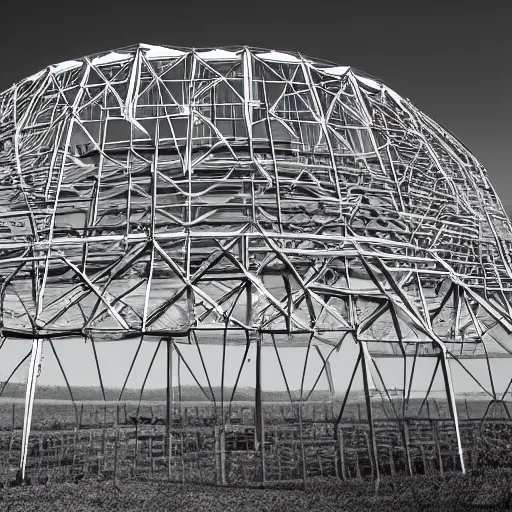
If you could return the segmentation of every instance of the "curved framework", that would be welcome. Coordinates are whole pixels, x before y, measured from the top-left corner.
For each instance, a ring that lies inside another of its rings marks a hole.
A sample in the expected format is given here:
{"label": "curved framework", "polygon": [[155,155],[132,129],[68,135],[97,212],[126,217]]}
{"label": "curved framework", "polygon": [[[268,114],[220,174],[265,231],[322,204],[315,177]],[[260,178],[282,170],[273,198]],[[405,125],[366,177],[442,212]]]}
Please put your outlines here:
{"label": "curved framework", "polygon": [[[279,358],[279,346],[317,347],[333,393],[331,367],[318,347],[339,348],[348,333],[358,342],[370,420],[370,371],[379,381],[378,356],[413,358],[410,382],[404,375],[403,398],[410,392],[417,357],[436,358],[444,379],[453,421],[458,424],[448,359],[463,365],[463,358],[507,357],[512,353],[508,335],[512,327],[510,250],[512,238],[511,224],[481,165],[463,145],[409,102],[380,82],[354,69],[313,60],[297,54],[247,48],[193,50],[143,44],[52,66],[14,85],[0,96],[0,270],[2,277],[0,311],[2,336],[34,339],[26,399],[22,462],[24,468],[35,384],[43,339],[85,336],[96,342],[134,337],[166,339],[179,355],[180,343],[200,344],[242,345],[273,346]],[[502,400],[491,387],[492,399]]]}

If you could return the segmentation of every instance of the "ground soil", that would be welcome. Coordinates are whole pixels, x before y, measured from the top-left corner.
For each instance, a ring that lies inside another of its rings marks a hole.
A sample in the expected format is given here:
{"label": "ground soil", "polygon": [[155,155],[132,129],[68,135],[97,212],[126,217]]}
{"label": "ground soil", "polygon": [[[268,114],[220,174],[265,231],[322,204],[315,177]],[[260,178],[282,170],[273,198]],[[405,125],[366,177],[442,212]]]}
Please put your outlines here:
{"label": "ground soil", "polygon": [[380,511],[453,511],[476,510],[512,510],[512,470],[490,470],[479,474],[453,474],[383,479],[376,493],[374,481],[355,481],[343,482],[337,479],[329,479],[309,481],[305,486],[299,483],[279,488],[232,488],[150,481],[122,481],[114,485],[112,481],[82,481],[76,484],[26,485],[0,490],[0,511],[5,512],[34,512],[38,511],[75,512],[109,511],[138,512],[178,511],[183,512],[272,511],[287,512],[308,511],[335,512]]}

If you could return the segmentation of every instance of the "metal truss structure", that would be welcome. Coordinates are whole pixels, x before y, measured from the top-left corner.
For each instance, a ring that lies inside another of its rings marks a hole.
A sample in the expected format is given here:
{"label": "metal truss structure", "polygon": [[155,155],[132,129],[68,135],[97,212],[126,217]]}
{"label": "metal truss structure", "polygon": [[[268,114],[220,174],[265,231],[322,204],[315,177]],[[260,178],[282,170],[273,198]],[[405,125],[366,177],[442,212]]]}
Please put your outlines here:
{"label": "metal truss structure", "polygon": [[[24,471],[37,374],[43,344],[59,338],[85,337],[94,343],[131,338],[166,340],[175,346],[212,344],[257,347],[256,411],[261,419],[261,382],[266,377],[259,358],[262,344],[276,348],[291,346],[339,348],[347,337],[357,341],[371,425],[370,376],[387,393],[385,379],[379,380],[378,357],[394,356],[413,361],[409,379],[404,373],[403,398],[410,389],[417,358],[435,358],[435,372],[441,372],[458,436],[458,420],[449,362],[464,366],[464,359],[509,357],[512,352],[511,224],[481,164],[457,139],[381,82],[357,70],[295,54],[251,48],[192,49],[142,44],[50,66],[0,94],[0,316],[2,337],[33,339],[28,377],[21,467]],[[493,386],[489,394],[493,400],[501,400]],[[327,356],[322,370],[331,373]],[[459,439],[461,468],[465,464]]]}

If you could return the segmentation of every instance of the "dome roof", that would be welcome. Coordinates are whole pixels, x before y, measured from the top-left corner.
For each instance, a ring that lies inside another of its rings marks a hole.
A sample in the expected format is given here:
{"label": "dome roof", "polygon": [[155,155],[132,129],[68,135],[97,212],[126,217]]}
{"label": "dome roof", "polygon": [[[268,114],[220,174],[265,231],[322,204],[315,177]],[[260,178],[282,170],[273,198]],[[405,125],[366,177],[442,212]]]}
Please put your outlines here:
{"label": "dome roof", "polygon": [[[0,217],[3,333],[14,337],[90,335],[106,338],[145,335],[195,337],[207,342],[245,342],[255,333],[269,333],[283,343],[337,343],[346,331],[368,340],[371,350],[397,351],[397,343],[428,342],[462,344],[481,355],[481,340],[491,328],[510,329],[511,225],[482,165],[457,139],[380,81],[353,68],[312,59],[296,53],[244,47],[194,49],[143,44],[52,65],[0,94]],[[489,334],[496,352],[509,354],[507,345]],[[380,341],[391,341],[385,350]]]}

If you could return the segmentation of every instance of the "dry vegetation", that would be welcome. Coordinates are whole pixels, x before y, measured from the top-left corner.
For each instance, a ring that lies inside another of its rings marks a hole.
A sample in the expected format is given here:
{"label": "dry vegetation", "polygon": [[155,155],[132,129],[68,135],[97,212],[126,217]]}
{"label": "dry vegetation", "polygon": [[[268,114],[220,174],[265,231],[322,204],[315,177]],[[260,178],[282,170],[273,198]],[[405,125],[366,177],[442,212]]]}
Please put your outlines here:
{"label": "dry vegetation", "polygon": [[5,489],[0,496],[0,510],[8,512],[68,511],[79,512],[106,511],[122,510],[126,512],[169,511],[207,511],[211,512],[238,511],[338,511],[379,511],[388,510],[419,511],[510,510],[512,503],[511,470],[487,470],[479,473],[471,473],[464,477],[459,472],[443,476],[422,476],[383,480],[376,494],[372,481],[356,481],[342,482],[336,479],[320,479],[309,481],[303,489],[301,485],[276,488],[229,488],[150,481],[123,481],[115,488],[111,482],[90,481],[73,484],[22,487]]}
{"label": "dry vegetation", "polygon": [[[365,453],[366,443],[358,437],[359,464],[363,478],[356,478],[353,461],[356,437],[346,436],[348,481],[333,477],[334,469],[327,462],[327,452],[322,456],[324,478],[318,477],[317,457],[308,454],[308,478],[305,487],[300,480],[302,471],[289,473],[296,481],[267,483],[265,489],[257,487],[235,487],[236,480],[230,476],[234,458],[227,456],[228,487],[216,487],[206,483],[205,470],[215,482],[215,467],[202,463],[204,482],[184,484],[166,480],[166,470],[149,471],[147,455],[141,452],[136,478],[130,473],[132,444],[120,441],[118,471],[115,485],[111,469],[113,452],[106,450],[109,470],[87,471],[73,483],[75,462],[71,463],[67,452],[58,444],[46,454],[30,455],[32,483],[16,487],[4,479],[5,487],[0,490],[0,511],[66,511],[81,512],[104,511],[211,511],[314,511],[431,510],[512,510],[512,459],[510,452],[512,441],[512,423],[502,421],[472,422],[468,432],[472,445],[465,451],[469,473],[465,477],[459,472],[452,472],[453,443],[442,443],[444,476],[439,475],[436,452],[420,452],[415,448],[413,459],[414,472],[425,473],[407,477],[402,456],[395,454],[396,474],[389,475],[387,452],[380,448],[382,481],[377,493],[370,477],[372,464]],[[103,406],[92,404],[83,410],[81,435],[98,443],[104,429],[109,434],[115,424],[117,411],[121,421],[121,431],[131,431],[131,427],[123,425],[124,409],[109,408],[105,417]],[[74,414],[72,405],[47,403],[39,410],[36,405],[34,421],[38,424],[42,412],[61,423],[57,430],[43,428],[44,436],[62,439],[73,434]],[[307,438],[315,430],[318,438],[329,424],[323,417],[330,408],[310,405],[305,410],[305,433]],[[288,416],[293,417],[294,409],[277,402],[265,404],[270,439],[274,428]],[[197,402],[189,405],[188,423],[192,425],[212,412]],[[52,469],[48,480],[37,479],[36,475],[44,475],[44,458],[54,453],[59,466]],[[478,401],[469,401],[466,412],[473,418],[481,415],[483,404]],[[446,416],[446,403],[432,402],[430,409],[433,416]],[[3,436],[9,436],[12,404],[6,404]],[[146,402],[140,413],[163,415],[163,406],[154,404],[150,410]],[[267,479],[278,478],[270,469],[276,465],[270,452],[267,461]],[[352,403],[349,416],[356,418],[361,410]],[[180,479],[179,466],[178,462],[173,467],[173,480]],[[421,432],[411,429],[411,435],[417,444]],[[128,406],[128,418],[135,413],[136,405]],[[237,409],[243,406],[241,401],[233,411],[242,418]],[[460,411],[465,411],[467,403],[461,403]],[[314,430],[314,416],[320,426]],[[380,443],[387,443],[380,432]],[[164,428],[147,425],[145,429]],[[97,460],[94,452],[91,461]],[[283,463],[283,475],[287,471]]]}

